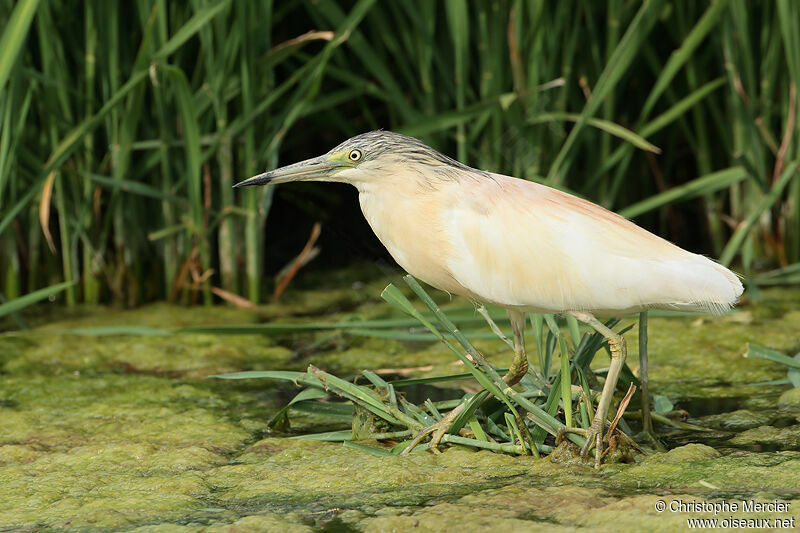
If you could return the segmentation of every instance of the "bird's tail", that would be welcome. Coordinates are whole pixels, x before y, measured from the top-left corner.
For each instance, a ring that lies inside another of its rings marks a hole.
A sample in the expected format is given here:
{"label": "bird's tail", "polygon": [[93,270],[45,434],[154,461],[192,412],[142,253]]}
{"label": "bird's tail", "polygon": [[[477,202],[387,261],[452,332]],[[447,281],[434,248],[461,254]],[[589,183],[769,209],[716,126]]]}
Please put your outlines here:
{"label": "bird's tail", "polygon": [[670,299],[654,307],[688,311],[699,311],[711,313],[717,315],[723,314],[736,304],[744,289],[739,277],[734,272],[710,259],[693,253],[693,257],[677,259],[663,263],[665,277],[678,281],[680,297]]}

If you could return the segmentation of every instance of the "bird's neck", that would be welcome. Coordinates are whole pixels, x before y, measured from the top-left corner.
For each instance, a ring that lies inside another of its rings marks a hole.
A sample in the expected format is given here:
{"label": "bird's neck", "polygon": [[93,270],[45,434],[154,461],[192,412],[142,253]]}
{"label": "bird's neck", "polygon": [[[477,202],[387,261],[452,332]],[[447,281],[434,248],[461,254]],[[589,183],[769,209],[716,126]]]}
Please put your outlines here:
{"label": "bird's neck", "polygon": [[388,248],[387,240],[391,240],[392,229],[398,224],[402,224],[404,217],[411,215],[424,203],[424,196],[415,180],[394,180],[390,183],[377,179],[356,184],[359,194],[359,202],[363,213],[375,233]]}
{"label": "bird's neck", "polygon": [[359,188],[359,201],[364,215],[376,235],[399,265],[407,272],[433,286],[452,293],[460,294],[459,285],[455,283],[441,257],[448,257],[450,245],[445,227],[442,221],[442,205],[446,205],[449,191],[443,188],[432,190],[411,182],[404,185],[368,186]]}

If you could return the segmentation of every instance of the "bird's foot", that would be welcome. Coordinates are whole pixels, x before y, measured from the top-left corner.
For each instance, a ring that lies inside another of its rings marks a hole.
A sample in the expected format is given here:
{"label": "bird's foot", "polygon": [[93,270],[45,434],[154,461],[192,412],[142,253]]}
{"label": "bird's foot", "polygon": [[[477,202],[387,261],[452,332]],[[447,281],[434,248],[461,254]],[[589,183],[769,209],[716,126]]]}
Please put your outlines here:
{"label": "bird's foot", "polygon": [[[399,455],[405,455],[409,453],[418,445],[429,435],[435,431],[436,431],[437,427],[436,427],[441,421],[439,423],[429,426],[423,429],[417,433],[411,441],[402,451]],[[429,448],[436,453],[440,453],[437,447],[431,446],[429,444]]]}
{"label": "bird's foot", "polygon": [[599,470],[603,454],[603,428],[593,422],[591,426],[587,429],[582,428],[564,427],[559,428],[556,438],[556,445],[559,445],[564,439],[567,433],[577,434],[583,436],[586,440],[580,451],[580,456],[583,461],[586,461],[591,450],[595,450],[594,466],[596,470]]}
{"label": "bird's foot", "polygon": [[400,454],[401,456],[409,453],[429,435],[433,434],[428,446],[431,451],[435,454],[440,454],[441,452],[438,447],[443,437],[451,427],[458,415],[464,410],[466,403],[461,403],[444,417],[436,423],[421,430],[417,434]]}

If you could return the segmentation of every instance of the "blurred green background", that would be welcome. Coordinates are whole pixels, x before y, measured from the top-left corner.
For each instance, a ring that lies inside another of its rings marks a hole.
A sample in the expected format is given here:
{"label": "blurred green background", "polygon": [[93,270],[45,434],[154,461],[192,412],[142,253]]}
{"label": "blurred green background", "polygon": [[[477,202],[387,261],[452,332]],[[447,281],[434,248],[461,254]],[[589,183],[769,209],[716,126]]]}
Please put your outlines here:
{"label": "blurred green background", "polygon": [[800,3],[789,0],[749,1],[590,0],[560,1],[368,0],[210,1],[0,0],[0,313],[56,294],[68,304],[106,302],[130,305],[153,300],[212,303],[220,294],[237,293],[258,304],[274,290],[272,276],[304,246],[314,220],[323,221],[322,251],[312,268],[323,269],[386,256],[358,213],[355,191],[335,184],[232,190],[231,184],[269,168],[322,153],[351,135],[382,127],[412,135],[470,165],[549,184],[595,201],[690,249],[719,259],[745,276],[753,296],[761,284],[800,283],[800,178],[798,172],[797,86],[800,81]]}

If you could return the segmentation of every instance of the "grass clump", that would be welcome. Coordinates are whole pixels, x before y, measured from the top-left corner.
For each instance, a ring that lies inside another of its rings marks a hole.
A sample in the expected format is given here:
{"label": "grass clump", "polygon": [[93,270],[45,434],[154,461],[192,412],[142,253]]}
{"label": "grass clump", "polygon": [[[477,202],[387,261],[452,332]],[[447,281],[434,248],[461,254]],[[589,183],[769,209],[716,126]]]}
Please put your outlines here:
{"label": "grass clump", "polygon": [[[500,374],[506,371],[492,366],[412,277],[407,275],[404,280],[425,305],[429,313],[423,313],[392,283],[381,294],[385,300],[419,322],[447,346],[461,361],[468,372],[437,377],[402,379],[386,379],[366,369],[353,381],[344,380],[311,365],[306,372],[266,371],[249,371],[213,376],[225,379],[247,379],[262,378],[287,380],[302,388],[301,392],[271,419],[267,426],[276,430],[288,429],[290,409],[316,413],[331,420],[349,421],[352,429],[304,435],[299,437],[342,442],[377,455],[399,454],[411,444],[418,449],[428,448],[423,438],[411,439],[445,418],[451,422],[440,443],[519,455],[550,454],[559,429],[568,426],[588,428],[594,415],[593,402],[597,395],[589,383],[596,384],[596,376],[589,367],[596,353],[606,347],[606,340],[597,331],[581,335],[575,322],[568,327],[572,349],[553,315],[534,316],[533,320],[539,364],[538,369],[532,368],[516,388],[508,388]],[[406,400],[403,389],[412,386],[453,380],[473,380],[480,390],[452,400],[433,402],[429,399],[417,405]],[[358,442],[369,440],[392,441],[391,448],[379,448]],[[620,381],[629,386],[637,380],[626,366]],[[585,443],[582,436],[566,433],[565,437],[579,445]],[[628,429],[621,417],[624,406],[613,420]],[[625,434],[620,432],[620,440],[635,445]],[[560,361],[555,372],[553,362],[557,355]],[[619,321],[613,320],[607,324],[612,327]],[[502,334],[492,320],[493,329]]]}

